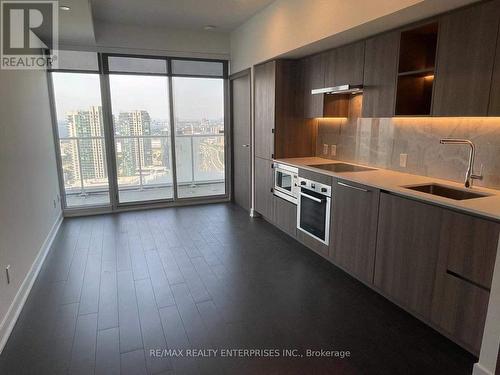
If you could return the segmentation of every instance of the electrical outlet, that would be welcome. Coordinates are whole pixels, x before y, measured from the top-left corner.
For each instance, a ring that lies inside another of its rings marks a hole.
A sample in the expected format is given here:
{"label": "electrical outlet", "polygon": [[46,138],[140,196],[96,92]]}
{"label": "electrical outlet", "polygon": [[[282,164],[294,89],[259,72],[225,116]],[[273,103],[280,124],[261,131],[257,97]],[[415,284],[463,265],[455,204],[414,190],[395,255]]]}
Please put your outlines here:
{"label": "electrical outlet", "polygon": [[323,155],[328,155],[328,151],[329,147],[328,144],[323,144]]}
{"label": "electrical outlet", "polygon": [[405,153],[401,153],[400,156],[400,167],[405,168],[407,167],[407,164],[408,154]]}
{"label": "electrical outlet", "polygon": [[337,146],[333,144],[330,147],[330,154],[332,157],[336,156],[336,148]]}

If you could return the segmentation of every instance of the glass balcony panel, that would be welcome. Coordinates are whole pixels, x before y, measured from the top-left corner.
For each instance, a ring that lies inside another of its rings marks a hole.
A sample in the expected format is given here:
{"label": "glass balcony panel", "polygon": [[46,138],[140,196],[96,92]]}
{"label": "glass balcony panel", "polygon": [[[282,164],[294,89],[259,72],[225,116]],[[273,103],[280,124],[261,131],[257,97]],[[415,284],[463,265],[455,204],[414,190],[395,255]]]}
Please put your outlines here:
{"label": "glass balcony panel", "polygon": [[180,136],[176,137],[177,174],[178,180],[178,193],[179,197],[194,197],[220,195],[225,195],[225,171],[224,148],[224,135],[206,136],[195,135],[197,136]]}
{"label": "glass balcony panel", "polygon": [[118,183],[120,187],[120,202],[132,202],[144,200],[156,200],[169,199],[173,197],[171,159],[170,160],[171,151],[170,138],[165,136],[159,137],[150,136],[146,137],[136,136],[121,136],[115,138],[115,150],[116,154]]}
{"label": "glass balcony panel", "polygon": [[89,206],[95,206],[109,204],[108,177],[105,159],[104,138],[60,138],[60,147],[65,193],[68,207]]}

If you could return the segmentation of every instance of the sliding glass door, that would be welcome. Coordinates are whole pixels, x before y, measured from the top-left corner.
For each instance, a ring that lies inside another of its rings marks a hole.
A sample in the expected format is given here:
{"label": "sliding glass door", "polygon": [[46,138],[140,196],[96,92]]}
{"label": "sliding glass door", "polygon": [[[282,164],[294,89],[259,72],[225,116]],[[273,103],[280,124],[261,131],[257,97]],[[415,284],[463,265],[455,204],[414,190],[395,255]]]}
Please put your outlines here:
{"label": "sliding glass door", "polygon": [[[174,58],[97,54],[91,71],[74,70],[81,60],[74,58],[70,68],[51,72],[54,105],[57,118],[54,125],[58,147],[57,151],[61,178],[64,189],[66,210],[96,207],[107,207],[113,209],[126,205],[176,202],[178,200],[227,198],[225,110],[227,67],[226,62]],[[99,56],[100,64],[95,63]]]}
{"label": "sliding glass door", "polygon": [[123,75],[111,74],[109,78],[114,137],[117,176],[118,196],[120,203],[166,200],[174,198],[171,158],[170,125],[169,117],[168,78],[159,76]]}

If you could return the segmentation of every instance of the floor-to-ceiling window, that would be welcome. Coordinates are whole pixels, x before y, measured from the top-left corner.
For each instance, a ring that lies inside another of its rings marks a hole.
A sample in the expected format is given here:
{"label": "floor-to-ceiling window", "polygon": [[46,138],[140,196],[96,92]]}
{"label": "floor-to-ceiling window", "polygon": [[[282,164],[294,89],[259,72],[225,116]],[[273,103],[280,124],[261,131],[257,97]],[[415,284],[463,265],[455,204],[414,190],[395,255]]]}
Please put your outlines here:
{"label": "floor-to-ceiling window", "polygon": [[226,62],[160,57],[96,54],[102,60],[96,72],[82,73],[79,68],[52,72],[53,98],[56,109],[60,167],[64,186],[67,209],[95,206],[117,207],[124,205],[219,197],[227,197],[226,177],[227,137],[225,130],[225,107],[227,70]]}
{"label": "floor-to-ceiling window", "polygon": [[177,174],[178,194],[180,198],[214,195],[223,195],[225,191],[224,102],[224,79],[181,77],[174,77],[173,82],[175,125],[175,143]]}
{"label": "floor-to-ceiling window", "polygon": [[58,143],[61,164],[65,201],[68,208],[91,206],[109,205],[110,201],[103,118],[99,74],[92,73],[53,72],[52,76],[57,123]]}

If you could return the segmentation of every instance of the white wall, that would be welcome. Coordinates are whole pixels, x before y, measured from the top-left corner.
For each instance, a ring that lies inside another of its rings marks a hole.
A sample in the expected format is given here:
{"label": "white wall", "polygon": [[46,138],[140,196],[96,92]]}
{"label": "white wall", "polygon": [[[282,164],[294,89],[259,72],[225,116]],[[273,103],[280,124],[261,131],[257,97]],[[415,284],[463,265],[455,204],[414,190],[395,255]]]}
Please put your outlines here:
{"label": "white wall", "polygon": [[231,33],[231,72],[238,72],[260,62],[295,51],[290,56],[300,56],[341,45],[439,13],[473,2],[478,0],[360,0],[356,1],[334,0],[276,0]]}
{"label": "white wall", "polygon": [[163,28],[141,27],[126,25],[103,23],[98,22],[95,26],[97,50],[101,51],[125,53],[138,53],[177,56],[229,59],[230,47],[229,34],[215,31],[194,31]]}
{"label": "white wall", "polygon": [[[0,71],[0,255],[0,351],[3,337],[10,322],[4,322],[7,313],[39,253],[47,237],[60,215],[59,203],[54,209],[53,202],[59,193],[46,75],[43,71]],[[5,268],[10,263],[11,284],[6,283]]]}

